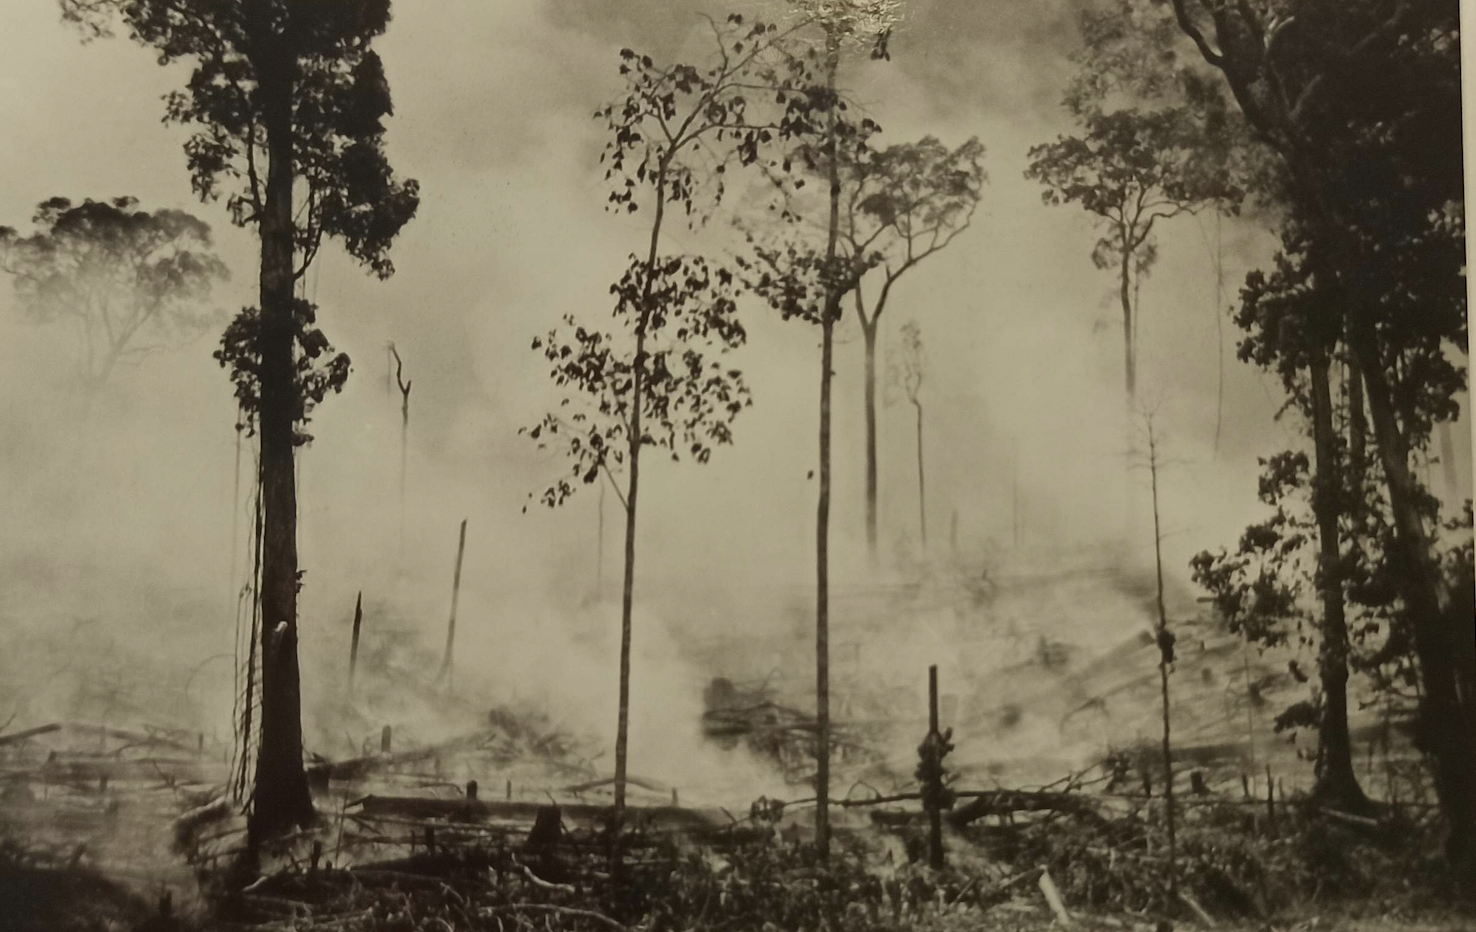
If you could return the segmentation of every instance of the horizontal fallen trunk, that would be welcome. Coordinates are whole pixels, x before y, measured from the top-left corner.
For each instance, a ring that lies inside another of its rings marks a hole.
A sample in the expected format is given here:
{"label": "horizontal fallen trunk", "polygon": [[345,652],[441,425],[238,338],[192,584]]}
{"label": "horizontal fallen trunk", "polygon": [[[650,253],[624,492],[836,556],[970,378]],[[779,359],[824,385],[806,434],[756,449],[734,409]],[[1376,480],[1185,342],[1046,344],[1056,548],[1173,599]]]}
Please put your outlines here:
{"label": "horizontal fallen trunk", "polygon": [[6,735],[0,736],[0,746],[7,745],[20,742],[33,737],[56,732],[61,730],[62,724],[53,723],[32,728]]}
{"label": "horizontal fallen trunk", "polygon": [[223,764],[210,763],[194,759],[109,759],[67,760],[55,759],[37,767],[0,774],[0,779],[15,781],[41,781],[63,783],[95,783],[101,781],[156,780],[192,783],[217,783],[225,781],[227,767]]}
{"label": "horizontal fallen trunk", "polygon": [[[367,815],[386,815],[410,818],[442,818],[454,820],[494,820],[532,823],[546,803],[518,801],[493,801],[473,799],[444,799],[413,797],[367,796],[349,805],[356,805]],[[729,828],[734,822],[721,810],[665,806],[651,807],[626,806],[626,823],[637,827],[716,831]],[[561,816],[566,820],[579,823],[598,824],[608,821],[615,811],[609,806],[585,804],[559,805]]]}
{"label": "horizontal fallen trunk", "polygon": [[995,790],[956,794],[961,798],[970,798],[969,802],[950,813],[949,818],[952,824],[957,827],[966,825],[988,815],[1012,814],[1017,812],[1058,811],[1079,815],[1098,815],[1094,801],[1078,793],[1039,791]]}
{"label": "horizontal fallen trunk", "polygon": [[347,781],[362,779],[381,770],[435,759],[479,746],[494,736],[485,731],[459,737],[446,742],[422,748],[390,753],[382,752],[342,761],[321,761],[307,767],[308,778]]}
{"label": "horizontal fallen trunk", "polygon": [[[164,736],[156,732],[143,732],[117,728],[99,724],[71,722],[59,722],[46,724],[10,734],[0,736],[0,747],[32,738],[62,731],[92,737],[105,737],[140,745],[164,747],[183,752],[198,752],[204,740],[199,737],[194,744]],[[169,730],[176,735],[185,734],[177,730]]]}
{"label": "horizontal fallen trunk", "polygon": [[[672,792],[674,788],[656,781],[628,774],[625,779],[627,784],[645,789],[653,792],[665,794]],[[573,794],[581,793],[614,783],[614,777],[605,777],[561,788],[558,792],[562,793]]]}

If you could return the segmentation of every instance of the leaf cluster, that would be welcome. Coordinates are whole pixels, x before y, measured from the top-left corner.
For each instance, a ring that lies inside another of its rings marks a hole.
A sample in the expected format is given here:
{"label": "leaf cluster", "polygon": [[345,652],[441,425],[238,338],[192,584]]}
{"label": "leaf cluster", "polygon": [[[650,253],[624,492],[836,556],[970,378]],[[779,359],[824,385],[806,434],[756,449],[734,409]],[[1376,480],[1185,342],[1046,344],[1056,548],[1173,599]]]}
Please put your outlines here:
{"label": "leaf cluster", "polygon": [[[571,463],[570,473],[543,491],[540,499],[550,507],[562,504],[580,484],[595,483],[600,474],[624,463],[636,411],[634,400],[636,375],[640,377],[641,444],[665,450],[675,462],[685,456],[706,464],[716,446],[732,443],[732,422],[752,401],[742,373],[717,358],[743,344],[747,335],[737,315],[738,283],[730,270],[701,256],[680,255],[660,258],[651,269],[642,257],[632,255],[626,274],[610,288],[615,300],[613,315],[620,332],[587,327],[566,315],[564,325],[532,340],[532,348],[544,355],[552,381],[567,393],[556,412],[550,412],[533,425],[519,430],[544,448],[557,442]],[[636,353],[633,338],[638,327],[644,327],[645,352]]]}
{"label": "leaf cluster", "polygon": [[1031,147],[1026,177],[1043,185],[1042,201],[1049,206],[1076,204],[1097,217],[1104,234],[1093,255],[1099,268],[1115,264],[1108,256],[1130,255],[1149,243],[1155,223],[1210,207],[1234,214],[1244,196],[1223,162],[1206,151],[1200,126],[1186,107],[1150,111],[1127,109],[1108,112],[1094,111],[1081,118],[1082,135],[1058,137],[1056,141]]}
{"label": "leaf cluster", "polygon": [[627,47],[620,51],[619,71],[626,86],[618,98],[595,111],[594,117],[605,122],[608,138],[600,159],[610,186],[606,209],[629,213],[638,211],[643,188],[651,188],[659,200],[681,206],[691,225],[701,225],[726,196],[728,169],[784,161],[769,151],[813,134],[819,120],[837,101],[817,82],[818,54],[796,38],[797,27],[788,28],[731,14],[722,22],[710,21],[714,50],[711,62],[700,66],[682,62],[664,65]]}
{"label": "leaf cluster", "polygon": [[[313,409],[331,393],[341,392],[350,371],[350,357],[333,349],[322,330],[316,326],[316,305],[302,299],[295,299],[292,306],[292,333],[294,366],[293,419],[295,445],[306,445],[313,438],[300,427],[309,422]],[[254,435],[260,410],[262,363],[260,349],[263,333],[262,317],[258,308],[246,307],[241,310],[226,328],[213,358],[229,373],[248,436]]]}
{"label": "leaf cluster", "polygon": [[186,60],[194,66],[185,88],[165,96],[165,121],[194,128],[185,148],[194,190],[206,202],[225,194],[234,221],[240,226],[257,221],[263,211],[265,165],[270,163],[268,129],[275,115],[285,114],[291,137],[287,144],[302,189],[294,236],[303,274],[326,236],[340,239],[348,252],[382,278],[393,273],[389,244],[418,208],[418,182],[397,180],[383,150],[384,119],[393,112],[383,65],[370,43],[384,32],[390,19],[390,0],[60,0],[64,19],[79,25],[89,35],[108,35],[120,24],[136,42],[156,49],[161,65]]}

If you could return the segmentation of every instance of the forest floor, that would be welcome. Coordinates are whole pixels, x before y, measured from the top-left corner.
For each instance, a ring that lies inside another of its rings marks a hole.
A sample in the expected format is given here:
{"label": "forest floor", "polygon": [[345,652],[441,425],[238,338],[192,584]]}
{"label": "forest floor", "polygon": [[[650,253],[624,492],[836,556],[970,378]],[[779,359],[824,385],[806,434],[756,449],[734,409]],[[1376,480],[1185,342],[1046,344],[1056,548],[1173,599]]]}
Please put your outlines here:
{"label": "forest floor", "polygon": [[[161,666],[99,638],[87,657],[58,633],[0,662],[19,696],[57,694],[55,719],[26,716],[0,735],[0,932],[228,932],[331,929],[353,932],[533,931],[870,932],[1033,932],[1064,927],[1047,887],[1085,932],[1157,932],[1211,927],[1195,908],[1170,895],[1156,751],[1157,647],[1141,636],[1145,594],[1109,570],[858,592],[836,630],[833,690],[837,850],[827,867],[811,857],[813,737],[804,611],[795,612],[795,631],[762,639],[720,619],[680,646],[700,695],[669,697],[691,721],[695,745],[764,765],[788,801],[760,797],[745,768],[720,789],[637,776],[629,800],[645,818],[625,858],[634,874],[614,881],[599,815],[612,800],[599,743],[534,705],[503,705],[464,686],[455,698],[420,681],[434,664],[412,650],[365,651],[357,693],[313,709],[309,767],[322,820],[240,873],[245,834],[238,793],[247,783],[238,747],[178,718],[225,663]],[[1311,769],[1247,699],[1279,703],[1287,690],[1281,658],[1250,657],[1214,626],[1185,620],[1175,684],[1179,886],[1226,932],[1465,932],[1476,924],[1449,899],[1429,797],[1420,798],[1421,762],[1383,748],[1360,778],[1401,801],[1371,823],[1324,812],[1300,799],[1295,775]],[[926,670],[941,657],[943,722],[956,728],[948,769],[964,792],[944,830],[950,866],[941,873],[920,866],[923,828],[914,770],[927,720]],[[535,838],[541,809],[558,804],[562,829],[553,844]],[[54,669],[64,659],[76,685]]]}

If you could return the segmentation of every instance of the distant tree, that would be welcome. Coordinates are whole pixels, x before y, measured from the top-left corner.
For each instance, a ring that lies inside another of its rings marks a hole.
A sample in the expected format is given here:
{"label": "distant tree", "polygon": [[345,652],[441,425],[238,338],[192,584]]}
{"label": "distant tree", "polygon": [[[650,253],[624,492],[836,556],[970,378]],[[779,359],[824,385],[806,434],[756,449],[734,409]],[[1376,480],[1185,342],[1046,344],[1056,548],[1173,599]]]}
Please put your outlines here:
{"label": "distant tree", "polygon": [[916,448],[918,488],[918,499],[921,545],[924,555],[927,550],[927,532],[923,429],[923,410],[920,394],[925,374],[926,358],[918,324],[914,321],[907,321],[900,329],[901,345],[893,360],[889,377],[892,384],[901,389],[907,401],[916,409]]}
{"label": "distant tree", "polygon": [[868,302],[864,291],[865,275],[852,291],[865,352],[864,383],[866,442],[866,520],[868,551],[872,559],[876,558],[878,491],[876,399],[876,353],[878,325],[896,283],[925,259],[943,249],[970,226],[986,177],[982,165],[984,146],[974,137],[952,151],[931,135],[915,143],[895,145],[866,153],[845,167],[841,180],[846,198],[841,223],[841,238],[857,267],[875,271],[880,282],[877,295]]}
{"label": "distant tree", "polygon": [[[1219,216],[1244,210],[1274,215],[1280,212],[1274,163],[1245,128],[1244,121],[1213,70],[1192,50],[1182,50],[1181,35],[1171,9],[1161,0],[1110,0],[1084,7],[1076,18],[1083,42],[1071,58],[1077,67],[1070,79],[1062,104],[1078,121],[1096,113],[1128,108],[1142,112],[1177,112],[1199,134],[1200,159],[1232,187],[1248,195],[1242,203],[1211,205],[1217,217],[1215,243],[1205,240],[1214,273],[1217,373],[1215,449],[1219,448],[1223,414],[1224,360],[1223,321],[1227,306],[1224,297],[1223,257],[1219,235]],[[1138,299],[1141,285],[1156,257],[1148,254],[1140,275],[1135,268],[1132,291],[1134,311],[1133,342],[1137,343]]]}
{"label": "distant tree", "polygon": [[261,620],[262,652],[261,728],[250,823],[252,841],[310,820],[314,814],[303,768],[297,638],[297,592],[301,583],[297,557],[294,451],[307,438],[297,428],[318,398],[304,392],[337,390],[347,373],[347,358],[330,352],[312,304],[295,296],[293,289],[315,259],[324,237],[341,239],[349,253],[382,278],[393,274],[389,245],[418,207],[418,185],[396,180],[384,154],[383,120],[392,110],[385,70],[371,45],[390,23],[390,0],[235,0],[60,0],[63,16],[91,36],[107,34],[120,22],[134,40],[157,51],[161,65],[188,60],[194,69],[185,89],[166,96],[166,120],[194,128],[185,148],[194,190],[206,202],[228,190],[227,205],[237,225],[256,224],[261,242],[260,309],[247,309],[228,330],[217,357],[232,370],[238,398],[259,429],[262,500]]}
{"label": "distant tree", "polygon": [[[743,343],[746,334],[736,315],[738,283],[730,269],[701,255],[673,255],[660,252],[670,209],[680,209],[691,227],[701,225],[725,196],[728,166],[754,166],[769,144],[789,132],[788,124],[803,119],[803,99],[791,77],[776,73],[769,60],[786,60],[784,45],[793,31],[731,15],[724,23],[711,23],[715,44],[711,60],[703,65],[656,63],[651,57],[623,48],[619,70],[626,84],[622,97],[595,112],[609,133],[602,159],[611,188],[607,208],[623,214],[650,209],[649,244],[643,254],[632,254],[625,274],[613,285],[615,332],[591,326],[565,315],[564,326],[532,341],[551,365],[550,377],[566,394],[557,410],[523,431],[543,446],[558,442],[571,464],[570,473],[542,492],[542,501],[551,507],[563,503],[580,484],[593,484],[616,468],[624,470],[626,522],[614,790],[617,819],[623,817],[626,786],[634,577],[642,453],[649,446],[705,464],[716,446],[731,442],[732,421],[751,401],[741,373],[714,358]],[[776,115],[747,101],[755,86],[771,87],[793,99]]]}
{"label": "distant tree", "polygon": [[210,226],[187,212],[165,209],[152,212],[137,209],[138,201],[130,196],[78,204],[59,196],[40,203],[32,219],[37,231],[24,237],[11,227],[0,227],[0,269],[12,275],[19,306],[26,319],[39,324],[71,325],[81,343],[79,365],[82,382],[90,390],[105,385],[116,366],[185,344],[200,336],[220,314],[209,305],[213,287],[230,276],[225,264],[214,254]]}
{"label": "distant tree", "polygon": [[1077,204],[1094,216],[1101,233],[1091,256],[1096,268],[1116,270],[1123,327],[1125,402],[1128,412],[1136,409],[1138,368],[1137,291],[1158,257],[1154,229],[1159,222],[1210,207],[1234,212],[1241,198],[1223,157],[1218,158],[1192,109],[1181,105],[1153,110],[1092,108],[1078,116],[1083,133],[1031,148],[1026,177],[1045,186],[1042,198],[1047,205]]}

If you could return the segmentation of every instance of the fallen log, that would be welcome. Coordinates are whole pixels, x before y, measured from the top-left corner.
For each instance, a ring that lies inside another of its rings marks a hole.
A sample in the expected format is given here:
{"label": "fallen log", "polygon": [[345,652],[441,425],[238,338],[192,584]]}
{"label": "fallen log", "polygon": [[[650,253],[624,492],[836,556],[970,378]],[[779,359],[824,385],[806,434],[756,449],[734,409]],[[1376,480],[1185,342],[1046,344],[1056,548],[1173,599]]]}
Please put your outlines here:
{"label": "fallen log", "polygon": [[[532,824],[546,804],[537,802],[378,796],[370,795],[351,803],[367,815],[387,815],[408,818],[441,818],[453,820],[509,821]],[[664,806],[628,807],[626,809],[628,824],[639,827],[697,830],[719,830],[728,828],[733,822],[720,810]],[[583,804],[567,804],[559,806],[563,817],[574,822],[597,824],[608,820],[614,811],[610,806]]]}
{"label": "fallen log", "polygon": [[954,810],[948,817],[955,827],[961,827],[988,815],[1013,814],[1019,812],[1058,811],[1078,815],[1098,815],[1093,799],[1078,793],[1039,791],[995,790],[957,793],[958,798],[971,798],[970,802]]}
{"label": "fallen log", "polygon": [[219,782],[224,778],[225,765],[190,759],[120,759],[70,760],[54,759],[32,769],[1,774],[0,779],[15,781],[39,781],[92,784],[102,781],[159,780],[198,784]]}
{"label": "fallen log", "polygon": [[[584,792],[614,783],[614,777],[606,777],[560,788],[557,792],[568,794],[576,794]],[[651,780],[637,776],[627,775],[625,779],[628,784],[654,792],[665,794],[672,792],[673,787]]]}
{"label": "fallen log", "polygon": [[476,746],[493,737],[489,732],[481,731],[422,748],[397,752],[382,752],[342,761],[324,761],[308,766],[307,771],[310,778],[348,781],[362,779],[377,771],[407,764],[431,760]]}
{"label": "fallen log", "polygon": [[30,738],[59,731],[63,726],[57,722],[6,735],[0,736],[0,746],[16,743]]}
{"label": "fallen log", "polygon": [[154,745],[166,747],[179,751],[193,753],[200,751],[198,744],[193,745],[164,736],[158,732],[170,731],[176,734],[185,734],[177,729],[154,728],[152,733],[127,730],[99,724],[69,722],[60,726],[70,732],[92,736],[106,737],[138,744]]}

